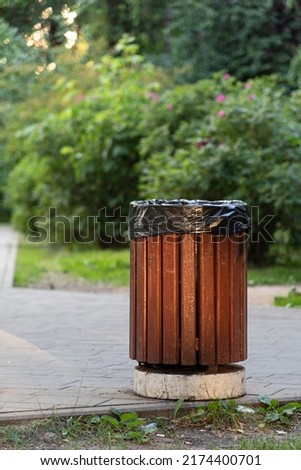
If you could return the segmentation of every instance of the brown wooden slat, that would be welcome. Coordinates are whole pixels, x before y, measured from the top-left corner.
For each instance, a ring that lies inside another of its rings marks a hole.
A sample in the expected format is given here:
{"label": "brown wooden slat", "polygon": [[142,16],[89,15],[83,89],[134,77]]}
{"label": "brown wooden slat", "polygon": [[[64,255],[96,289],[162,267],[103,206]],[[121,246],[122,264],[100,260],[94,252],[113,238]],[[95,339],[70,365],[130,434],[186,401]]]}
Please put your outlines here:
{"label": "brown wooden slat", "polygon": [[131,240],[130,243],[130,359],[136,359],[136,284],[137,280],[136,269],[136,265],[137,261],[136,256],[136,248],[137,246],[135,241]]}
{"label": "brown wooden slat", "polygon": [[147,237],[141,237],[136,239],[136,271],[137,275],[136,290],[137,288],[136,297],[136,359],[140,362],[146,362],[147,358]]}
{"label": "brown wooden slat", "polygon": [[242,234],[242,241],[239,246],[240,250],[240,276],[239,280],[241,291],[240,298],[241,296],[240,307],[240,330],[241,332],[240,337],[241,341],[240,350],[240,354],[241,360],[245,360],[247,357],[247,302],[247,234]]}
{"label": "brown wooden slat", "polygon": [[193,235],[186,234],[181,236],[181,240],[180,249],[181,253],[180,257],[181,275],[181,365],[196,365],[196,289],[195,248],[195,243]]}
{"label": "brown wooden slat", "polygon": [[162,235],[162,265],[163,287],[162,303],[163,311],[163,363],[172,365],[179,364],[180,360],[179,337],[179,317],[180,313],[179,304],[179,247],[180,249],[179,240],[180,238],[178,234]]}
{"label": "brown wooden slat", "polygon": [[217,354],[216,358],[217,364],[224,364],[229,362],[230,338],[230,307],[231,297],[229,292],[230,288],[229,263],[229,239],[226,237],[219,236],[219,242],[215,244],[215,250],[216,256],[215,260],[216,266],[216,328]]}
{"label": "brown wooden slat", "polygon": [[[153,364],[161,364],[202,365],[223,364],[245,360],[247,356],[247,286],[246,273],[247,251],[246,235],[237,239],[233,236],[228,239],[221,237],[214,237],[209,234],[180,236],[180,243],[175,243],[180,235],[171,234],[158,237],[140,238],[131,242],[130,338],[130,357],[138,361]],[[196,253],[195,237],[197,237],[198,248]]]}
{"label": "brown wooden slat", "polygon": [[230,349],[229,362],[238,362],[242,360],[241,355],[241,317],[240,319],[241,311],[240,305],[241,303],[241,292],[240,279],[241,275],[240,272],[241,268],[240,245],[239,239],[233,235],[229,237],[229,266],[230,288],[230,299],[231,297],[230,306]]}
{"label": "brown wooden slat", "polygon": [[147,343],[147,362],[151,364],[158,364],[162,363],[162,335],[163,331],[162,318],[162,299],[161,256],[161,236],[148,237],[147,270],[148,268],[147,281],[148,308],[147,325],[148,334]]}
{"label": "brown wooden slat", "polygon": [[214,265],[215,261],[214,254],[214,244],[211,234],[204,233],[198,236],[198,258],[199,274],[198,278],[199,300],[199,341],[199,364],[206,365],[216,364],[216,360],[215,315],[215,270]]}

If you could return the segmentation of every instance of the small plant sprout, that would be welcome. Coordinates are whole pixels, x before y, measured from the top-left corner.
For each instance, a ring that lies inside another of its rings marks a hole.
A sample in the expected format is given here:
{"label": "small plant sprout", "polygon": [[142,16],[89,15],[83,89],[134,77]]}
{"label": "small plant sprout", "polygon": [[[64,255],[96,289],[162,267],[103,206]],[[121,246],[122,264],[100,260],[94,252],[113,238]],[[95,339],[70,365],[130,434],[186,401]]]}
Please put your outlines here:
{"label": "small plant sprout", "polygon": [[184,403],[184,399],[182,398],[180,399],[176,402],[176,404],[174,410],[173,418],[176,419],[178,415],[178,413],[182,410]]}
{"label": "small plant sprout", "polygon": [[114,437],[127,440],[134,440],[140,443],[144,443],[148,441],[147,435],[152,433],[157,430],[157,426],[154,425],[154,423],[145,424],[145,418],[140,418],[136,412],[131,412],[121,413],[118,409],[110,409],[115,416],[107,415],[103,415],[100,419],[103,425],[109,432],[114,434]]}
{"label": "small plant sprout", "polygon": [[[201,405],[181,418],[180,419],[190,420],[192,423],[196,423],[211,424],[214,428],[227,427],[234,428],[241,427],[240,419],[241,415],[240,411],[237,407],[237,404],[235,400],[219,400],[213,401],[205,405]],[[176,405],[174,415],[174,419],[176,418],[179,412],[183,405],[183,400],[179,400]]]}
{"label": "small plant sprout", "polygon": [[264,417],[265,422],[270,423],[279,422],[283,424],[289,425],[292,417],[294,413],[301,409],[301,402],[290,402],[282,406],[277,399],[272,399],[266,396],[260,396],[259,400],[264,406],[260,407],[259,410]]}
{"label": "small plant sprout", "polygon": [[62,430],[62,435],[68,439],[72,440],[84,432],[97,432],[106,433],[107,437],[117,440],[133,440],[139,443],[144,443],[148,441],[148,435],[156,431],[157,427],[152,423],[146,424],[144,418],[140,418],[136,412],[122,412],[115,408],[110,409],[112,414],[99,416],[95,415],[88,418],[81,417],[75,418],[72,417],[68,418],[66,425]]}

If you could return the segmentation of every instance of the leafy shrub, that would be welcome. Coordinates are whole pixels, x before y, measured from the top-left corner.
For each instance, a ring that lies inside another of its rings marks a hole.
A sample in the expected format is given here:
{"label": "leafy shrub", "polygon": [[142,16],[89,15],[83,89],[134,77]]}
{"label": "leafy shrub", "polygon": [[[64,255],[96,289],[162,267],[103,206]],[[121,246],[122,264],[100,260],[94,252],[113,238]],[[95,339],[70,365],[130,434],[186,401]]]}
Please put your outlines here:
{"label": "leafy shrub", "polygon": [[19,102],[27,96],[29,85],[35,78],[33,65],[31,64],[39,58],[37,51],[27,47],[23,35],[18,32],[17,28],[12,27],[0,17],[0,222],[8,219],[9,215],[7,209],[3,207],[3,190],[10,168],[4,157],[4,142],[6,138],[6,132],[5,128],[10,116],[14,109],[15,103]]}
{"label": "leafy shrub", "polygon": [[31,48],[27,47],[22,34],[19,34],[18,29],[10,26],[7,22],[0,18],[0,72],[2,72],[5,68],[15,64],[22,64],[30,62],[37,59],[38,55],[37,51]]}
{"label": "leafy shrub", "polygon": [[243,84],[226,74],[216,76],[211,80],[203,80],[193,85],[183,85],[162,94],[156,103],[152,104],[147,121],[148,135],[141,141],[141,152],[144,158],[141,168],[140,187],[143,197],[149,198],[228,199],[241,199],[246,201],[252,210],[253,231],[252,235],[251,258],[257,262],[262,261],[277,234],[285,232],[287,237],[287,243],[292,245],[300,243],[301,231],[300,211],[301,207],[300,185],[301,171],[301,120],[299,116],[301,93],[297,92],[290,97],[284,95],[275,78],[258,78]]}
{"label": "leafy shrub", "polygon": [[[49,217],[49,207],[57,211],[50,221],[64,235],[65,225],[58,222],[56,215],[69,218],[67,240],[73,233],[73,239],[91,241],[99,234],[102,242],[119,241],[127,228],[125,219],[130,201],[137,198],[244,199],[253,209],[252,214],[253,230],[250,250],[251,258],[257,262],[262,262],[274,246],[273,240],[284,241],[289,246],[297,246],[301,240],[300,206],[301,150],[301,91],[296,90],[289,97],[280,86],[276,77],[262,77],[244,83],[225,73],[188,85],[173,86],[162,72],[144,60],[137,52],[137,46],[127,37],[117,45],[115,57],[104,55],[99,65],[83,64],[80,77],[58,78],[44,96],[23,103],[16,109],[13,120],[3,128],[7,141],[4,150],[10,171],[5,191],[6,202],[12,213],[12,219],[16,227],[23,231],[28,230],[28,221],[33,217]],[[104,207],[108,218],[96,219],[100,223],[95,229],[95,218]],[[93,80],[85,78],[93,68]]]}
{"label": "leafy shrub", "polygon": [[301,2],[285,0],[230,0],[226,2],[221,2],[217,0],[190,0],[186,2],[179,0],[173,0],[171,8],[170,41],[173,64],[178,67],[184,79],[194,81],[208,76],[215,72],[222,70],[227,70],[241,79],[245,79],[264,74],[279,73],[286,75],[287,69],[297,47],[301,41],[300,23],[301,15]]}
{"label": "leafy shrub", "polygon": [[[118,58],[105,55],[97,66],[99,79],[89,91],[82,92],[79,81],[61,79],[56,86],[56,91],[60,99],[66,102],[66,106],[47,115],[39,113],[39,120],[21,129],[12,135],[6,147],[10,159],[17,162],[9,176],[6,192],[6,201],[12,212],[12,220],[16,227],[23,231],[27,230],[30,217],[49,217],[49,208],[55,208],[57,215],[67,218],[72,222],[67,224],[67,230],[73,234],[73,238],[90,241],[96,238],[95,225],[103,242],[116,241],[126,229],[126,223],[121,224],[128,211],[129,202],[137,197],[137,182],[138,176],[136,166],[139,156],[137,148],[143,129],[140,125],[146,103],[153,99],[162,77],[158,71],[137,53],[137,46],[127,37],[117,45]],[[101,218],[92,220],[103,209]],[[52,218],[49,223],[56,223],[58,218]],[[62,233],[62,225],[56,225]]]}

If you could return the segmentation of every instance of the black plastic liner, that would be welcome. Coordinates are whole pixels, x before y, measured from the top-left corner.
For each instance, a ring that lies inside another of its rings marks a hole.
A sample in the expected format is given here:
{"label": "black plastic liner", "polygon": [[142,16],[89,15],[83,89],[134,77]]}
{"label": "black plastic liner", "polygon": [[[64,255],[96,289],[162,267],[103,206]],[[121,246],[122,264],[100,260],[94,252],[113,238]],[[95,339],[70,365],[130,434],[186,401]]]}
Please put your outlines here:
{"label": "black plastic liner", "polygon": [[129,238],[132,240],[136,238],[175,233],[179,234],[208,233],[215,235],[231,235],[249,231],[251,227],[250,214],[246,203],[238,200],[228,201],[229,200],[219,201],[193,200],[180,199],[176,200],[152,199],[154,200],[134,201],[130,203],[129,214]]}

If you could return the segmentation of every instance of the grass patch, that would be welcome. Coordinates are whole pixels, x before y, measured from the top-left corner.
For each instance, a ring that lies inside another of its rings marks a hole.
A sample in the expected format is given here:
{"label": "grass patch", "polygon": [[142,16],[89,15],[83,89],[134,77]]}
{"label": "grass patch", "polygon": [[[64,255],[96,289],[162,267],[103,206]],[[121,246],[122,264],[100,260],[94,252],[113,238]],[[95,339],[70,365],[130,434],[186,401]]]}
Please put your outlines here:
{"label": "grass patch", "polygon": [[[179,400],[175,406],[173,418],[156,416],[145,418],[140,416],[135,412],[122,412],[117,409],[111,409],[111,414],[60,418],[56,417],[38,420],[34,420],[16,424],[0,424],[0,443],[1,449],[140,449],[190,449],[192,445],[196,448],[208,449],[259,450],[288,450],[301,449],[301,417],[299,411],[301,406],[301,402],[291,402],[284,405],[275,400],[265,397],[261,397],[261,407],[238,406],[236,400],[225,400],[213,401],[206,405],[199,406],[194,409],[184,410],[184,400]],[[237,437],[240,433],[245,434],[241,438]],[[261,433],[255,437],[253,433]],[[285,415],[287,419],[280,420]]]}
{"label": "grass patch", "polygon": [[60,418],[55,418],[51,419],[45,419],[22,422],[18,424],[2,424],[0,427],[0,445],[1,449],[12,449],[16,450],[21,449],[27,449],[36,448],[37,443],[46,445],[43,442],[43,437],[47,431],[47,433],[59,433],[62,425]]}
{"label": "grass patch", "polygon": [[301,282],[301,264],[298,266],[291,266],[287,265],[264,267],[259,268],[255,267],[249,267],[248,272],[248,285],[293,285]]}
{"label": "grass patch", "polygon": [[279,296],[275,297],[274,301],[274,305],[276,306],[287,307],[301,307],[301,293],[294,291],[290,291],[287,296],[282,296],[284,297]]}
{"label": "grass patch", "polygon": [[[66,246],[60,247],[52,245],[38,245],[21,243],[18,250],[15,278],[15,285],[19,287],[24,287],[39,280],[48,272],[65,273],[75,278],[81,278],[93,283],[98,282],[103,282],[117,287],[129,285],[129,279],[130,257],[128,249],[117,250],[111,249],[101,250],[96,248],[84,249],[80,247],[70,249]],[[301,263],[298,258],[294,264],[289,260],[287,265],[264,267],[259,268],[250,266],[248,270],[248,281],[249,285],[292,285],[301,283]]]}
{"label": "grass patch", "polygon": [[301,450],[301,437],[293,438],[288,437],[280,441],[279,439],[275,438],[262,438],[242,439],[239,444],[239,446],[234,450]]}
{"label": "grass patch", "polygon": [[25,287],[32,283],[39,281],[48,272],[65,273],[75,278],[81,278],[94,283],[101,282],[118,287],[128,285],[129,283],[129,273],[130,263],[129,250],[125,249],[121,250],[115,250],[109,249],[105,250],[93,249],[81,251],[73,250],[63,247],[41,246],[31,245],[23,243],[19,246],[16,265],[15,278],[15,285],[19,287]]}
{"label": "grass patch", "polygon": [[300,249],[291,250],[287,248],[285,244],[277,245],[277,250],[275,250],[273,257],[271,254],[270,264],[259,266],[255,266],[249,263],[248,270],[248,281],[249,285],[293,285],[301,283],[301,253]]}
{"label": "grass patch", "polygon": [[123,440],[118,438],[104,427],[99,425],[100,417],[94,416],[89,416],[85,418],[53,418],[29,421],[17,424],[0,425],[0,443],[1,449],[11,450],[50,449],[72,449],[76,450],[81,449],[125,449],[126,447]]}

